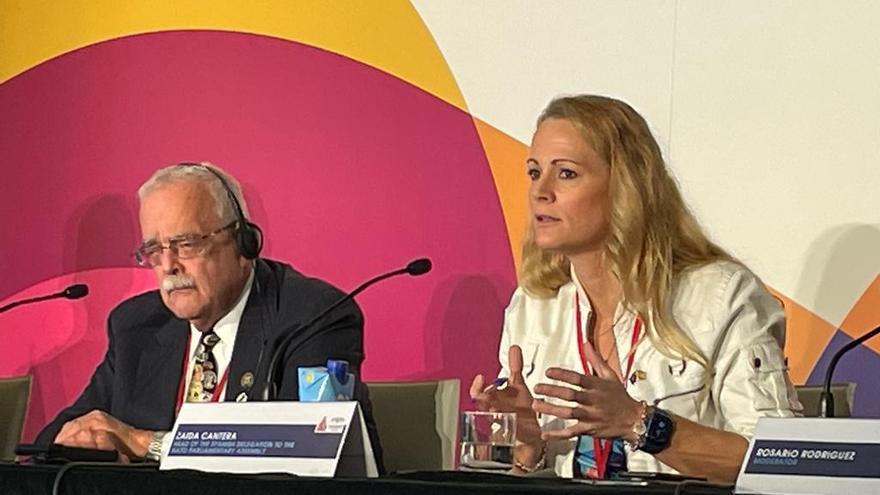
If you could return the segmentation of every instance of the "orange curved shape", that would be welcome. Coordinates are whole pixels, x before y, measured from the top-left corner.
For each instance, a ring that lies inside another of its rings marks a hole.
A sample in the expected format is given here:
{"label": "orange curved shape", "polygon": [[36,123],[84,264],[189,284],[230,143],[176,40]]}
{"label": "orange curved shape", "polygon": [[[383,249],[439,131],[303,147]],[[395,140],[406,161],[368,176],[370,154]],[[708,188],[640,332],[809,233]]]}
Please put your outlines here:
{"label": "orange curved shape", "polygon": [[521,257],[521,247],[527,216],[527,205],[526,196],[528,188],[525,171],[525,162],[528,150],[527,146],[478,118],[473,117],[474,122],[484,149],[491,170],[504,217],[514,262],[518,270]]}
{"label": "orange curved shape", "polygon": [[[880,325],[880,275],[878,275],[860,297],[849,312],[843,322],[841,323],[840,328],[852,338],[856,338],[864,334]],[[880,354],[880,337],[876,337],[863,344]]]}

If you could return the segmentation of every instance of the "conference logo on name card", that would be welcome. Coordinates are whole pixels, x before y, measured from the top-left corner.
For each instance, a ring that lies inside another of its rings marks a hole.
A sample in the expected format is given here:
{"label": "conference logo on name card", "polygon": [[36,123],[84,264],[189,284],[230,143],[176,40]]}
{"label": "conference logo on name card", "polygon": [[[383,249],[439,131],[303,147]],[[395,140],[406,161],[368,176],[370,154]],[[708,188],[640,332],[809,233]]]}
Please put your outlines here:
{"label": "conference logo on name card", "polygon": [[757,425],[736,484],[736,493],[791,494],[839,493],[880,493],[880,420],[874,419],[827,418],[760,418]]}
{"label": "conference logo on name card", "polygon": [[342,434],[345,428],[348,424],[347,418],[339,416],[329,418],[325,417],[315,426],[314,433],[319,434]]}
{"label": "conference logo on name card", "polygon": [[191,469],[204,471],[240,473],[285,472],[309,476],[376,476],[377,472],[372,450],[358,402],[257,402],[245,403],[225,402],[215,404],[185,403],[181,409],[160,463],[160,469]]}

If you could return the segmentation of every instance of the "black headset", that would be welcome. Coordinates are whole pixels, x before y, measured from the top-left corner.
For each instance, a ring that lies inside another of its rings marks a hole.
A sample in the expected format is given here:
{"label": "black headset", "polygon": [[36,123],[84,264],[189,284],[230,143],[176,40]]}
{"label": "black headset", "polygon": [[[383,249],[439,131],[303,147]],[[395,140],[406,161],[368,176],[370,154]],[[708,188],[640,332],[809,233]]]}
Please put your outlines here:
{"label": "black headset", "polygon": [[226,179],[216,170],[212,167],[201,163],[189,162],[184,162],[177,165],[179,166],[198,167],[208,171],[218,179],[234,208],[237,219],[238,226],[235,231],[234,236],[238,251],[241,256],[247,259],[254,259],[258,257],[262,247],[262,231],[258,225],[246,219],[241,205],[232,190]]}

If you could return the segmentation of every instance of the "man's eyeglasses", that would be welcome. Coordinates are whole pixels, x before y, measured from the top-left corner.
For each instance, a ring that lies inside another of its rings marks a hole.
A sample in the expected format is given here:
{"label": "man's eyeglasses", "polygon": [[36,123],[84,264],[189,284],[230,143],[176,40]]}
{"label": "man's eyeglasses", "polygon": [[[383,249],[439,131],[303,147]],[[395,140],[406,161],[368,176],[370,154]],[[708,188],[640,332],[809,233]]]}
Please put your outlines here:
{"label": "man's eyeglasses", "polygon": [[169,239],[165,244],[153,241],[145,243],[138,247],[132,254],[139,265],[152,267],[160,264],[163,250],[167,249],[176,257],[180,259],[189,259],[203,255],[207,250],[213,237],[238,225],[237,220],[208,234],[188,234]]}

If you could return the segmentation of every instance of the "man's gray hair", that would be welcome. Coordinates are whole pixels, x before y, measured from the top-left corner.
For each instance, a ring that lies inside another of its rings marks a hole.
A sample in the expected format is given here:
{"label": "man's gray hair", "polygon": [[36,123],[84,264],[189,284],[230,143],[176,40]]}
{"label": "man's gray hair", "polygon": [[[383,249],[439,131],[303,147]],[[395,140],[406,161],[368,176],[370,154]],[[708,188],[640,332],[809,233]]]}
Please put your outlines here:
{"label": "man's gray hair", "polygon": [[238,219],[234,204],[230,200],[226,189],[212,170],[223,178],[239,204],[245,217],[248,218],[247,206],[242,195],[239,183],[233,177],[216,166],[208,162],[181,162],[158,170],[145,182],[138,188],[138,196],[141,201],[150,192],[157,187],[176,182],[200,182],[206,184],[214,199],[216,212],[222,223],[227,224]]}

